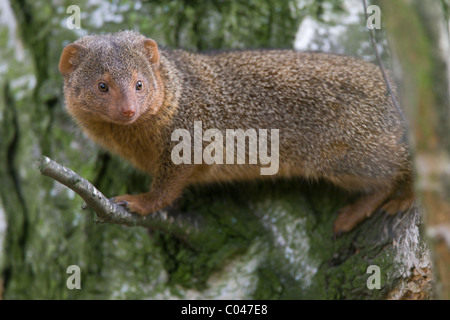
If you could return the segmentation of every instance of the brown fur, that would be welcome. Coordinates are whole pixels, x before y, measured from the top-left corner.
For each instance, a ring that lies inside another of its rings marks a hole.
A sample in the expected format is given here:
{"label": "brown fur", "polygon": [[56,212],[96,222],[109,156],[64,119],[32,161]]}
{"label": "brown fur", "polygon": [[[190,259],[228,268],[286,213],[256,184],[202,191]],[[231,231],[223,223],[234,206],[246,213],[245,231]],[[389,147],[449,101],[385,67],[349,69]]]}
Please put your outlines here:
{"label": "brown fur", "polygon": [[[390,213],[408,208],[413,199],[411,188],[411,173],[407,146],[404,142],[405,128],[391,101],[378,68],[373,64],[351,57],[320,53],[302,53],[289,50],[234,51],[205,54],[196,54],[180,50],[160,50],[154,41],[134,32],[127,31],[115,34],[85,37],[65,48],[60,61],[60,70],[65,80],[65,94],[67,109],[86,133],[99,144],[129,160],[138,168],[155,176],[150,192],[140,195],[127,195],[115,198],[117,202],[126,202],[131,211],[145,215],[169,205],[188,184],[268,178],[260,175],[258,165],[174,165],[169,157],[176,142],[171,142],[171,134],[176,129],[184,128],[193,133],[194,121],[202,121],[203,129],[216,128],[223,132],[227,129],[280,129],[279,170],[277,176],[298,176],[309,179],[325,179],[348,190],[366,193],[362,200],[343,209],[335,227],[335,232],[349,230],[362,219],[351,217],[368,216],[384,203]],[[400,202],[394,196],[400,184],[408,190]],[[109,84],[108,93],[101,93],[97,87],[99,80]],[[144,89],[139,92],[134,88],[137,80],[143,81]]]}

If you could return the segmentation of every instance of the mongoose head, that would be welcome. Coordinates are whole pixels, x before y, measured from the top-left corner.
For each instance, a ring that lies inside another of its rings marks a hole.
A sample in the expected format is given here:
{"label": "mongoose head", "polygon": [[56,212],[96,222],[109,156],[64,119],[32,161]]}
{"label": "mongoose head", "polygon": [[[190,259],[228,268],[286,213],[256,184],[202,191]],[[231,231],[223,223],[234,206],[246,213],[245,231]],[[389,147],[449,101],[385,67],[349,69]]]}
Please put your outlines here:
{"label": "mongoose head", "polygon": [[81,124],[86,121],[96,120],[118,124],[131,124],[144,114],[156,114],[162,106],[164,91],[159,72],[159,64],[160,56],[156,42],[130,30],[118,33],[98,36],[87,36],[65,47],[60,58],[59,69],[65,80],[65,98],[68,112]]}

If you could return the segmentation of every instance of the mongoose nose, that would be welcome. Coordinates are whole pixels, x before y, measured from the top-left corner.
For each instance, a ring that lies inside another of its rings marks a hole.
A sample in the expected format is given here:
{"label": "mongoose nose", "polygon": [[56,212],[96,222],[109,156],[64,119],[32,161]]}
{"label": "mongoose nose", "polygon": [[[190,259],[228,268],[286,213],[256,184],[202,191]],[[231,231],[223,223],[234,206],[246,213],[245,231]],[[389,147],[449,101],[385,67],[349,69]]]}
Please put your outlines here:
{"label": "mongoose nose", "polygon": [[123,116],[128,118],[132,118],[135,114],[135,109],[133,108],[123,108],[122,111]]}

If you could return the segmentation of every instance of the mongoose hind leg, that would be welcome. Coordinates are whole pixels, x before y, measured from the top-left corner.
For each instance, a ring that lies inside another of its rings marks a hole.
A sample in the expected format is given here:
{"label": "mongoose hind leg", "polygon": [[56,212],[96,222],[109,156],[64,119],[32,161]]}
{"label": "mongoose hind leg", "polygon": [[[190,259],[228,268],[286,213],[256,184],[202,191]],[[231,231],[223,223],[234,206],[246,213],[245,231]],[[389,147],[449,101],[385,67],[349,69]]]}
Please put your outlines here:
{"label": "mongoose hind leg", "polygon": [[363,196],[354,203],[343,207],[339,212],[338,217],[334,223],[333,232],[335,236],[352,230],[357,225],[374,214],[378,209],[391,215],[399,213],[403,213],[410,209],[414,201],[415,197],[410,184],[407,183],[404,187],[398,188],[387,188],[384,190],[377,190]]}
{"label": "mongoose hind leg", "polygon": [[412,206],[415,199],[415,195],[411,184],[406,184],[405,187],[401,188],[395,195],[390,198],[387,202],[382,205],[381,210],[391,215],[396,214],[400,212],[405,212],[409,210]]}

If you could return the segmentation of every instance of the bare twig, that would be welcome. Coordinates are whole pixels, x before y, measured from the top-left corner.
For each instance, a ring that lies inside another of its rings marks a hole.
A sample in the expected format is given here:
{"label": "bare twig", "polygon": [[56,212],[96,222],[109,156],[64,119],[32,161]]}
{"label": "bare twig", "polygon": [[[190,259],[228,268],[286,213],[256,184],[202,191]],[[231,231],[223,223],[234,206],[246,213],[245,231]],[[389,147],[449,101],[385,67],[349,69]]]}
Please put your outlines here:
{"label": "bare twig", "polygon": [[187,236],[200,231],[200,224],[199,217],[186,213],[181,213],[174,210],[162,210],[151,214],[145,217],[128,212],[123,206],[118,205],[107,198],[87,180],[83,178],[73,171],[63,166],[47,157],[43,156],[36,164],[41,174],[49,177],[57,181],[71,189],[79,195],[84,200],[88,207],[92,208],[96,212],[99,223],[111,223],[120,224],[128,226],[139,226],[148,228],[161,230],[167,232],[173,232],[181,236]]}

